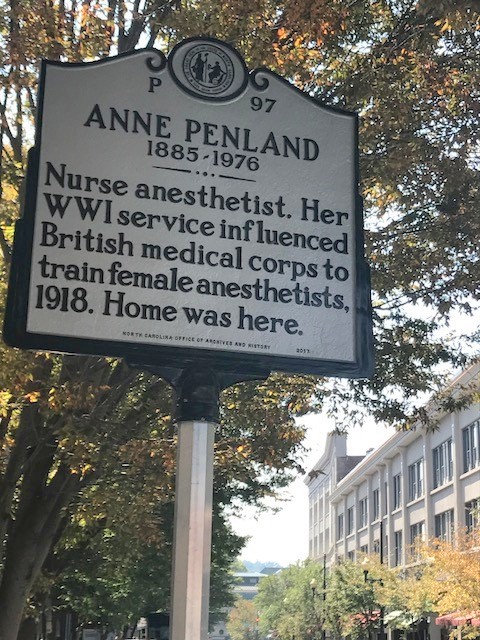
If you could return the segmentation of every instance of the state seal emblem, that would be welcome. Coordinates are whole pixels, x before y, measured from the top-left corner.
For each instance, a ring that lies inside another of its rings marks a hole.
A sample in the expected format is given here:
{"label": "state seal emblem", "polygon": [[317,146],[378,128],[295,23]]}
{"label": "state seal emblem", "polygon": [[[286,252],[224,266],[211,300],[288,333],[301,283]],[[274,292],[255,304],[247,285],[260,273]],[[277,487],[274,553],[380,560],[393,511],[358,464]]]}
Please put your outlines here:
{"label": "state seal emblem", "polygon": [[192,38],[184,41],[175,47],[170,56],[168,62],[171,73],[175,80],[184,91],[196,97],[211,101],[225,101],[237,96],[246,88],[248,73],[243,60],[236,50],[225,43],[212,38]]}
{"label": "state seal emblem", "polygon": [[215,45],[203,43],[195,46],[188,51],[183,61],[183,71],[186,79],[193,89],[199,93],[205,95],[212,96],[226,92],[234,80],[234,66],[232,61],[226,52]]}

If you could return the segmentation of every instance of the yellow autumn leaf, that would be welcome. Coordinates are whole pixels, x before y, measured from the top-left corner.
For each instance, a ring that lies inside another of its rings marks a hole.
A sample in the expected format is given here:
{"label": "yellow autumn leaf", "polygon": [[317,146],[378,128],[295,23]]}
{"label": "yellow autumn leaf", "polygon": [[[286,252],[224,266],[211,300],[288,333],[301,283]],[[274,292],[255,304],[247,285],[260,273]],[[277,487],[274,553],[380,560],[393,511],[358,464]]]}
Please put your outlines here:
{"label": "yellow autumn leaf", "polygon": [[8,391],[1,391],[0,394],[0,404],[7,404],[10,400],[12,398],[12,394]]}
{"label": "yellow autumn leaf", "polygon": [[30,403],[37,403],[41,395],[39,391],[34,391],[29,393],[24,396]]}
{"label": "yellow autumn leaf", "polygon": [[8,404],[12,397],[12,394],[8,391],[3,391],[1,392],[0,393],[0,416],[5,417],[8,415]]}
{"label": "yellow autumn leaf", "polygon": [[12,185],[13,184],[6,183],[3,188],[3,197],[5,201],[17,201],[18,197],[18,192],[17,188]]}

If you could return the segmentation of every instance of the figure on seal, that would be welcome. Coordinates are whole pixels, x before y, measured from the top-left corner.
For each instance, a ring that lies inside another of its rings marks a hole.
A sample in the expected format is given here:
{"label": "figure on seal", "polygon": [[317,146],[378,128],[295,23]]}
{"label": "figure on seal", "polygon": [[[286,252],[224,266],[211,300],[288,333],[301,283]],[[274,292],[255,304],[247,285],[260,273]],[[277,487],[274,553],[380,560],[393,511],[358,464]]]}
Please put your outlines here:
{"label": "figure on seal", "polygon": [[208,65],[208,69],[210,70],[208,75],[210,83],[218,85],[222,82],[223,79],[226,74],[222,70],[217,59],[214,65]]}
{"label": "figure on seal", "polygon": [[200,51],[196,58],[194,63],[191,68],[194,75],[197,81],[201,82],[205,82],[205,67],[207,62],[208,54],[209,53],[205,53],[205,57],[203,60]]}

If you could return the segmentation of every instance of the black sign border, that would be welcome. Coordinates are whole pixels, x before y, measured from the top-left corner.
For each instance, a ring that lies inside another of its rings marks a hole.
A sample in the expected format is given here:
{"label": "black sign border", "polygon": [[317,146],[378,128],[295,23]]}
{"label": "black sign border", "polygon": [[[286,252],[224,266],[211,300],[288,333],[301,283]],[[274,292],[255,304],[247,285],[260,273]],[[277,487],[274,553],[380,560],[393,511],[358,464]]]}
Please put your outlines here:
{"label": "black sign border", "polygon": [[[28,297],[33,246],[33,235],[38,185],[41,136],[46,70],[48,66],[81,67],[108,63],[124,57],[136,55],[147,52],[153,55],[145,62],[152,73],[162,71],[166,65],[166,59],[163,53],[154,49],[141,49],[92,62],[65,63],[54,61],[42,60],[39,88],[35,145],[29,150],[24,204],[21,217],[16,224],[3,334],[4,341],[10,346],[28,349],[62,353],[122,357],[131,362],[165,367],[190,368],[213,367],[227,372],[246,373],[269,370],[295,374],[326,375],[353,378],[368,378],[374,371],[373,341],[369,267],[364,258],[363,205],[359,190],[358,116],[355,112],[325,105],[297,88],[276,73],[266,68],[259,68],[250,72],[249,79],[257,90],[267,89],[269,83],[267,77],[258,82],[257,77],[259,73],[274,77],[317,107],[355,118],[354,148],[355,152],[354,164],[355,222],[356,276],[355,288],[356,308],[355,339],[356,340],[356,361],[342,361],[281,356],[265,353],[249,353],[152,344],[121,341],[57,336],[27,331]],[[233,49],[230,45],[214,38],[198,37],[187,40],[211,41]],[[196,94],[195,99],[204,100]],[[181,84],[177,83],[181,89],[185,90]]]}

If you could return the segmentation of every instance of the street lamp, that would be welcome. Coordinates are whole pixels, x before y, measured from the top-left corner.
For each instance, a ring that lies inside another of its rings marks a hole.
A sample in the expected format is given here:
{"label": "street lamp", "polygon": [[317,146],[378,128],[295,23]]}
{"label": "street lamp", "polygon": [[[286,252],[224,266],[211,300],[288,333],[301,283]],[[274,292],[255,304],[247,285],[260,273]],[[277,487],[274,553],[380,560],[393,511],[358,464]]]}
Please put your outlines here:
{"label": "street lamp", "polygon": [[[315,578],[311,578],[313,579],[310,582],[310,586],[312,593],[313,608],[314,612],[316,628],[318,628],[319,625],[319,621],[317,613],[315,606],[315,598],[319,596],[317,592],[317,582]],[[317,637],[316,632],[315,633],[315,637]],[[322,625],[322,630],[323,628],[323,623]],[[322,613],[323,615],[323,610]]]}
{"label": "street lamp", "polygon": [[[364,583],[373,585],[376,583],[380,584],[380,587],[384,585],[382,578],[375,578],[369,577],[369,569],[367,568],[369,565],[369,558],[366,556],[362,563],[363,568],[364,579]],[[384,611],[383,606],[380,606],[380,612],[379,619],[380,625],[379,636],[379,640],[384,640]]]}
{"label": "street lamp", "polygon": [[[285,598],[284,596],[283,603],[286,608],[287,607],[290,601],[288,596],[286,596]],[[293,634],[292,633],[291,640],[295,640],[295,635]],[[275,635],[275,639],[277,636],[278,635]]]}
{"label": "street lamp", "polygon": [[[322,609],[322,619],[321,623],[322,627],[322,640],[326,640],[325,619],[325,611],[326,589],[326,553],[323,556],[323,583],[322,598],[323,602]],[[312,597],[315,602],[315,597],[319,597],[319,594],[317,592],[317,582],[315,578],[310,581],[310,585],[312,592]]]}

